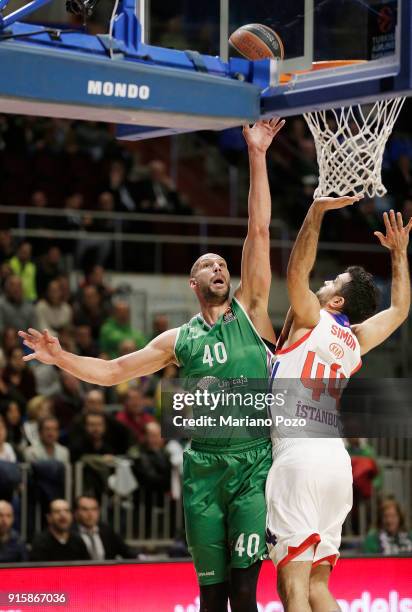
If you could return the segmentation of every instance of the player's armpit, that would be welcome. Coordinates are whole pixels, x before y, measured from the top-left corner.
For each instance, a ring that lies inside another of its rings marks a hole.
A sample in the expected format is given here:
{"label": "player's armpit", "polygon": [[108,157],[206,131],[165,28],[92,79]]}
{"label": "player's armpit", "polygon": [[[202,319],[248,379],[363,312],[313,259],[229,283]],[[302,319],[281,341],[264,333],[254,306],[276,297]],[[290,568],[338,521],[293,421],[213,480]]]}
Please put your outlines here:
{"label": "player's armpit", "polygon": [[176,327],[161,334],[150,342],[145,348],[135,352],[118,358],[112,361],[110,385],[115,385],[129,380],[133,378],[152,374],[172,363],[177,363],[174,351],[178,330]]}
{"label": "player's armpit", "polygon": [[360,324],[354,325],[351,328],[355,334],[359,342],[361,350],[361,355],[363,355],[382,343],[393,333],[400,327],[407,317],[403,311],[393,307],[382,311]]}

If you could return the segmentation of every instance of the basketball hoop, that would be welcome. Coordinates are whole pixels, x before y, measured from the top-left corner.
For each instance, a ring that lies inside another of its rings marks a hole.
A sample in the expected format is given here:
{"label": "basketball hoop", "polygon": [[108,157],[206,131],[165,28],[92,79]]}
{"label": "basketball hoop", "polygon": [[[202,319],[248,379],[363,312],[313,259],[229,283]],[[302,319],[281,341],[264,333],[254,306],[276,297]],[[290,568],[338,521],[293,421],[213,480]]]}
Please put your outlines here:
{"label": "basketball hoop", "polygon": [[[385,195],[387,190],[382,182],[381,171],[385,146],[405,101],[405,97],[391,97],[363,106],[359,104],[337,109],[306,112],[304,116],[315,141],[319,171],[319,182],[314,194],[317,197],[331,195],[353,195],[364,194],[370,197]],[[338,60],[336,61],[314,62],[310,70],[298,71],[292,74],[282,74],[280,80],[281,84],[288,85],[292,78],[307,74],[316,70],[338,69],[367,62],[356,60]]]}
{"label": "basketball hoop", "polygon": [[314,195],[318,197],[332,194],[341,195],[364,194],[370,197],[385,195],[387,190],[383,184],[381,174],[383,157],[385,146],[406,98],[399,97],[376,101],[371,107],[358,105],[327,111],[316,111],[303,114],[315,140],[319,170],[319,183]]}

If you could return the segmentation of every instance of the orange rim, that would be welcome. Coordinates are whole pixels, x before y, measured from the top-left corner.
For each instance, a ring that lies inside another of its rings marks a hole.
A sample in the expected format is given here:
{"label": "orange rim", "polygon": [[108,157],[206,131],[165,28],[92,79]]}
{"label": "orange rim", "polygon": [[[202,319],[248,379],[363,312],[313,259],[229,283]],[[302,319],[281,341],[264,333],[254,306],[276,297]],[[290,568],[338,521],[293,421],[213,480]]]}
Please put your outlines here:
{"label": "orange rim", "polygon": [[290,73],[282,73],[280,76],[279,83],[284,84],[288,83],[292,79],[294,75],[301,74],[305,74],[319,70],[332,69],[358,64],[363,64],[367,62],[367,60],[328,60],[324,61],[313,62],[311,69],[301,70],[297,70]]}

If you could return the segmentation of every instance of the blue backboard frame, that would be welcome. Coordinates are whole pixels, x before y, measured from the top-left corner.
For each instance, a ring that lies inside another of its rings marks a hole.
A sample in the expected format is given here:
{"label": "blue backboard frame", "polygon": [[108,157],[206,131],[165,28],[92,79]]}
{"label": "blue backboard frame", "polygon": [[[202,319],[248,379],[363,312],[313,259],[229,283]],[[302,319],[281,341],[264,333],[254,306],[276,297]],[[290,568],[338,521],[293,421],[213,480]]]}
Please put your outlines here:
{"label": "blue backboard frame", "polygon": [[[221,58],[152,46],[142,42],[140,22],[137,16],[141,14],[137,0],[121,0],[111,36],[92,36],[79,32],[50,32],[49,28],[14,22],[16,17],[0,22],[0,112],[5,112],[107,121],[122,124],[118,128],[118,137],[128,139],[138,139],[203,129],[222,129],[276,114],[293,115],[312,110],[369,102],[379,98],[411,94],[412,86],[412,0],[401,0],[397,32],[398,42],[396,55],[358,65],[297,75],[286,85],[277,85],[277,77],[286,67],[275,61],[251,62],[235,58],[225,63]],[[146,99],[122,94],[125,85],[149,88],[151,95]],[[118,86],[119,95],[106,95],[104,89],[106,82],[109,88]],[[52,0],[35,0],[30,7],[40,6]],[[8,3],[1,0],[0,9]],[[88,90],[90,81],[96,85]]]}

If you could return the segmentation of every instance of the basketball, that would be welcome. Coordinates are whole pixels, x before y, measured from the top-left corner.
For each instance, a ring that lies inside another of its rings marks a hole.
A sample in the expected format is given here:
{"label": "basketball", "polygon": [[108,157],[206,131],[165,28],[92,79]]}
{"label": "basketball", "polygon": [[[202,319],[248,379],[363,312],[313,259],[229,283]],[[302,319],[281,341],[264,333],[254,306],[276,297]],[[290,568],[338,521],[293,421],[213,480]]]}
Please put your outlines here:
{"label": "basketball", "polygon": [[247,24],[239,28],[233,32],[229,39],[230,47],[238,54],[250,60],[275,59],[284,59],[284,47],[281,39],[277,33],[267,26],[260,24]]}

